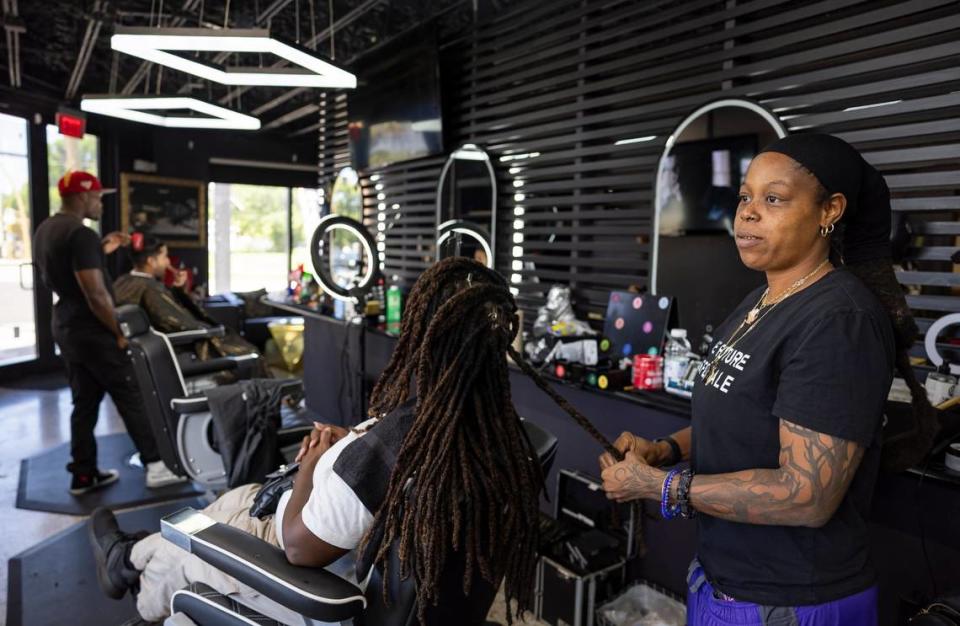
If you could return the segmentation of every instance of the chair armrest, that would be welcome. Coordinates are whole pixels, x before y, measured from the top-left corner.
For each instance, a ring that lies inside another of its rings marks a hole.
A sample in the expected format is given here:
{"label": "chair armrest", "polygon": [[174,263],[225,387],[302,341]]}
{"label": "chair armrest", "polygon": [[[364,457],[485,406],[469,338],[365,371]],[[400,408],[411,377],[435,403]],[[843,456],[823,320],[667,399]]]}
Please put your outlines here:
{"label": "chair armrest", "polygon": [[209,411],[209,405],[206,397],[202,395],[179,398],[174,398],[170,400],[171,409],[179,415],[186,415]]}
{"label": "chair armrest", "polygon": [[290,378],[282,381],[281,391],[283,395],[287,395],[294,393],[302,392],[303,388],[303,380],[296,378]]}
{"label": "chair armrest", "polygon": [[282,550],[254,536],[224,524],[216,522],[202,513],[192,509],[184,509],[161,519],[161,533],[164,538],[278,603],[302,615],[313,619],[332,622],[346,620],[358,615],[366,608],[366,600],[360,588],[323,568],[310,568],[291,565]]}
{"label": "chair armrest", "polygon": [[283,448],[292,445],[301,443],[304,437],[314,430],[314,426],[311,425],[307,426],[299,426],[288,428],[280,428],[277,433],[278,437],[278,447]]}
{"label": "chair armrest", "polygon": [[240,364],[234,357],[219,357],[214,359],[192,361],[181,364],[181,370],[184,377],[189,378],[206,374],[224,371],[237,370]]}
{"label": "chair armrest", "polygon": [[166,336],[174,347],[192,343],[199,340],[225,336],[225,329],[223,325],[209,328],[167,333]]}

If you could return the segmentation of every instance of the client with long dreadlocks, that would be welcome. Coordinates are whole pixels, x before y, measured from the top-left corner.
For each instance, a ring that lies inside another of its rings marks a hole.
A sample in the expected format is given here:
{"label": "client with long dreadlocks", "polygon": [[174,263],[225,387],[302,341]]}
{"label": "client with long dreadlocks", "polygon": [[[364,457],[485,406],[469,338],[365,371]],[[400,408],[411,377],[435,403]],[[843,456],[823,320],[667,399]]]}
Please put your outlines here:
{"label": "client with long dreadlocks", "polygon": [[[276,515],[260,521],[248,515],[256,484],[229,491],[204,511],[209,517],[251,533],[282,548],[292,564],[343,570],[344,556],[356,547],[358,580],[372,566],[387,567],[389,546],[399,544],[401,575],[415,577],[420,624],[480,624],[502,580],[508,600],[516,600],[521,612],[530,608],[537,539],[539,495],[544,477],[511,400],[507,363],[508,354],[609,451],[617,453],[605,438],[543,382],[510,346],[517,330],[516,306],[504,278],[473,260],[451,257],[429,268],[413,287],[397,348],[371,395],[370,419],[350,431],[323,424],[304,440],[299,457],[301,465],[293,488],[281,498]],[[127,590],[138,588],[137,607],[144,620],[160,620],[168,613],[169,598],[178,589],[198,580],[283,623],[300,623],[300,618],[162,539],[159,535],[122,533],[110,511],[100,510],[90,520],[101,586],[111,597],[122,597]],[[456,599],[468,597],[477,614],[443,614]]]}

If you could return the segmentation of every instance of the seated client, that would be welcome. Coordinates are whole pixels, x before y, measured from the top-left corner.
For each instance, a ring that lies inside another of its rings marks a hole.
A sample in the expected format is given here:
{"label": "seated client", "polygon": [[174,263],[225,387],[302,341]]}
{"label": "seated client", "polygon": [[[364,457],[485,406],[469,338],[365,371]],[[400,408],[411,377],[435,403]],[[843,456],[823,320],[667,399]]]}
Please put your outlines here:
{"label": "seated client", "polygon": [[[178,270],[172,289],[166,287],[163,281],[165,273],[170,266],[167,245],[151,235],[144,235],[141,244],[132,246],[131,251],[134,269],[130,272],[119,277],[113,284],[117,303],[137,305],[146,312],[152,326],[160,332],[167,333],[211,328],[218,325],[190,297],[182,288],[186,280],[186,272]],[[258,349],[233,330],[227,329],[225,336],[197,342],[195,348],[197,357],[202,360],[225,356],[238,356],[257,353]],[[269,369],[261,357],[256,376],[269,377]]]}
{"label": "seated client", "polygon": [[[538,523],[538,500],[543,478],[539,462],[526,437],[510,395],[507,356],[518,325],[516,305],[502,276],[469,259],[449,258],[428,269],[412,288],[401,334],[389,364],[372,392],[370,419],[351,431],[321,424],[301,444],[300,465],[293,489],[282,495],[276,516],[261,521],[247,515],[258,486],[250,485],[228,492],[205,510],[212,519],[238,527],[282,548],[291,564],[325,568],[357,548],[358,563],[385,563],[390,545],[398,540],[402,573],[412,573],[417,583],[417,603],[421,623],[444,621],[444,617],[427,618],[442,586],[445,594],[478,594],[477,586],[465,590],[465,581],[483,579],[484,589],[495,591],[505,578],[506,598],[518,600],[521,611],[530,609]],[[125,534],[108,511],[99,509],[90,520],[101,585],[113,598],[139,586],[136,605],[143,619],[159,620],[167,614],[171,594],[190,583],[200,581],[284,623],[302,623],[301,619],[155,534]],[[444,579],[444,567],[455,550],[466,562],[466,575]],[[486,606],[480,615],[456,615],[455,623],[480,624],[485,618]],[[401,507],[417,513],[401,519]],[[363,580],[369,567],[358,569],[358,579]]]}

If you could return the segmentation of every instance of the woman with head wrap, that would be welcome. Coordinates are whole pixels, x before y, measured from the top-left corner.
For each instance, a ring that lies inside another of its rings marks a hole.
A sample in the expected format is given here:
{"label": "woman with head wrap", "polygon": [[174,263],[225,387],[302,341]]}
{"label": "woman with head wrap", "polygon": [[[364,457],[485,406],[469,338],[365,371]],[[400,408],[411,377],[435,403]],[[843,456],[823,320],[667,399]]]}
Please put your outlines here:
{"label": "woman with head wrap", "polygon": [[[880,461],[882,412],[895,367],[909,369],[904,351],[917,331],[892,272],[890,256],[890,200],[884,178],[847,143],[829,135],[803,134],[779,139],[753,159],[740,190],[734,231],[742,263],[766,274],[767,286],[749,295],[716,332],[718,339],[701,365],[693,398],[691,427],[654,443],[624,432],[615,445],[627,455],[622,463],[605,454],[600,460],[607,497],[621,501],[645,498],[659,500],[664,517],[698,516],[698,550],[688,578],[688,623],[694,626],[745,625],[865,626],[877,624],[877,591],[867,543],[867,518]],[[690,458],[690,470],[657,469]],[[930,410],[920,389],[914,404],[921,412]]]}

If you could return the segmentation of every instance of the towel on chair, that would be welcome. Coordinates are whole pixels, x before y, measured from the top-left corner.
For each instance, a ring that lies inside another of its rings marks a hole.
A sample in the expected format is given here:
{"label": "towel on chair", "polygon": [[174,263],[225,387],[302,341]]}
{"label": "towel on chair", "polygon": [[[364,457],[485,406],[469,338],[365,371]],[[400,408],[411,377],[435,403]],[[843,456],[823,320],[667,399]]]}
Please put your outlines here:
{"label": "towel on chair", "polygon": [[254,379],[205,390],[212,416],[216,445],[223,460],[229,488],[253,482],[262,483],[266,475],[276,469],[282,461],[278,446],[278,432],[281,422],[280,410],[284,381],[268,379]]}

